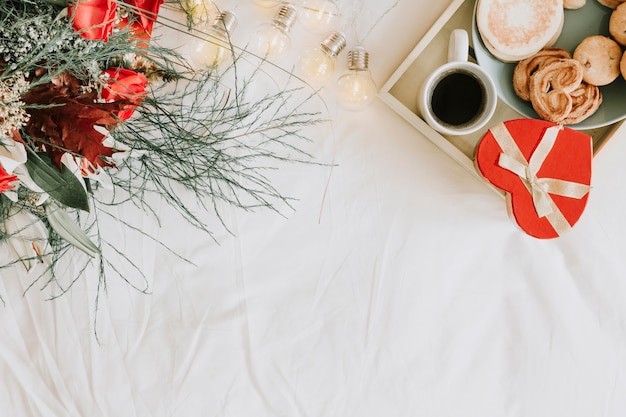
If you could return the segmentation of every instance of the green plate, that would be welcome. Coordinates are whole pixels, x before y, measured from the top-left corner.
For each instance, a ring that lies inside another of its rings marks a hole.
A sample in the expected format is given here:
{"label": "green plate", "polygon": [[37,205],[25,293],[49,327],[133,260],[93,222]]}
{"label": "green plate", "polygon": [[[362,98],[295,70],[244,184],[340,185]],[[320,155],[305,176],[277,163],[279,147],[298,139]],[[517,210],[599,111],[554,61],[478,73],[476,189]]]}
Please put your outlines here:
{"label": "green plate", "polygon": [[[585,38],[592,35],[609,35],[609,21],[612,10],[599,4],[596,0],[588,0],[583,8],[576,10],[565,10],[565,21],[563,31],[554,46],[564,48],[572,53],[578,44]],[[474,9],[474,15],[472,31],[473,44],[477,61],[493,78],[496,84],[500,99],[510,107],[525,116],[532,118],[539,118],[529,102],[524,101],[515,95],[512,82],[515,63],[504,63],[495,58],[486,48],[477,29]],[[578,129],[591,129],[605,126],[626,118],[626,81],[620,76],[613,83],[600,87],[603,97],[603,101],[599,109],[590,117],[572,126]]]}

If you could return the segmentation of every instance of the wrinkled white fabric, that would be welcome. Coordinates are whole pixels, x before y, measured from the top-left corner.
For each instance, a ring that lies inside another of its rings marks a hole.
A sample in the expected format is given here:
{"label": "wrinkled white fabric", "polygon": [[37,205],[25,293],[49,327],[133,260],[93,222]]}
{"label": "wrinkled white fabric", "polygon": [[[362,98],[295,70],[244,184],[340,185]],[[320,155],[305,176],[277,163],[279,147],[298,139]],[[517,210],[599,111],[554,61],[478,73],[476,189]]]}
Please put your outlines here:
{"label": "wrinkled white fabric", "polygon": [[[96,306],[97,276],[77,282],[66,295],[51,301],[39,282],[26,291],[36,273],[0,276],[0,325],[3,335],[0,345],[0,417],[175,417],[208,416],[256,417],[505,416],[619,417],[626,415],[626,235],[626,134],[620,133],[596,156],[589,205],[575,229],[558,239],[543,242],[523,234],[507,217],[504,200],[470,175],[379,100],[363,113],[350,113],[335,106],[331,87],[321,93],[333,124],[306,128],[313,140],[309,149],[325,166],[282,164],[269,176],[280,192],[295,198],[293,211],[247,213],[226,207],[222,213],[233,234],[224,231],[214,218],[216,240],[179,221],[157,224],[133,207],[118,207],[114,214],[132,219],[193,263],[185,263],[151,239],[127,234],[111,220],[105,234],[145,272],[145,279],[129,272],[137,288],[148,288],[145,295],[118,279],[111,280]],[[433,2],[401,0],[366,39],[376,83],[383,84],[446,5]],[[391,2],[364,1],[365,29]],[[237,10],[243,21],[259,20],[260,10],[242,1]],[[252,32],[254,26],[239,22],[240,34]],[[171,208],[157,207],[166,216]]]}

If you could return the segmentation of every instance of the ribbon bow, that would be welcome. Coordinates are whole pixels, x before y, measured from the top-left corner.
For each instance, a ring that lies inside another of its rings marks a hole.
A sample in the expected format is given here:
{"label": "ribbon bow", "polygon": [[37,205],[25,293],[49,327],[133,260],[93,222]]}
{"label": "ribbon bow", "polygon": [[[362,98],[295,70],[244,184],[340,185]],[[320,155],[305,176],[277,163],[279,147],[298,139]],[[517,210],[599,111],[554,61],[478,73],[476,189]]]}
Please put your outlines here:
{"label": "ribbon bow", "polygon": [[498,162],[499,166],[512,172],[519,176],[531,195],[537,215],[541,218],[545,217],[559,234],[572,228],[552,199],[550,194],[579,199],[585,196],[591,190],[589,185],[553,178],[537,178],[537,173],[550,153],[563,126],[559,125],[547,128],[528,162],[503,122],[489,129],[502,150]]}

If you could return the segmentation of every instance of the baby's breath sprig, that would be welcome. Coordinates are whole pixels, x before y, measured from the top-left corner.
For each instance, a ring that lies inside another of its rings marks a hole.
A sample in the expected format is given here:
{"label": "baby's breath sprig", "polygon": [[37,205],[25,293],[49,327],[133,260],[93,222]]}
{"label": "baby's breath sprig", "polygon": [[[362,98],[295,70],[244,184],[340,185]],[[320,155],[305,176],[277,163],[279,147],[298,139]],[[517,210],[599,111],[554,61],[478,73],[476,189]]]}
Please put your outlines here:
{"label": "baby's breath sprig", "polygon": [[25,78],[23,73],[19,72],[14,72],[9,76],[4,78],[0,78],[0,138],[11,136],[13,131],[18,130],[29,120],[29,116],[24,107],[25,103],[21,101],[21,97],[28,89],[29,83]]}

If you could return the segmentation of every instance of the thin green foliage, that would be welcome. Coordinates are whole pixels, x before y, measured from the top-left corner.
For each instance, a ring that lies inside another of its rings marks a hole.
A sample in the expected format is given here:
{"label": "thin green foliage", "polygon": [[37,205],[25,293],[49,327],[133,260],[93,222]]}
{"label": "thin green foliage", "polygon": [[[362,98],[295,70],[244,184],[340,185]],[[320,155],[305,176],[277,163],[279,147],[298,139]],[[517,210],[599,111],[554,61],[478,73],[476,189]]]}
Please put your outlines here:
{"label": "thin green foliage", "polygon": [[[110,132],[117,151],[110,160],[115,166],[103,169],[113,185],[110,190],[89,179],[85,179],[91,208],[90,213],[67,208],[81,227],[100,250],[100,254],[93,259],[66,242],[50,226],[45,215],[29,190],[19,186],[16,200],[0,194],[0,243],[5,245],[21,233],[5,226],[20,212],[46,230],[44,245],[33,242],[38,254],[19,254],[0,266],[1,272],[37,261],[46,265],[39,277],[28,286],[51,290],[51,299],[64,294],[81,278],[88,278],[95,266],[98,282],[98,298],[107,291],[107,279],[114,275],[141,292],[149,292],[149,279],[134,260],[118,249],[116,242],[106,241],[101,222],[117,221],[118,225],[139,238],[150,238],[161,247],[168,248],[168,244],[151,236],[131,220],[119,218],[110,210],[120,205],[131,204],[159,223],[164,221],[153,205],[154,200],[165,202],[189,224],[213,236],[209,220],[216,217],[227,231],[228,225],[220,214],[223,207],[234,206],[243,210],[269,209],[280,213],[284,207],[290,208],[290,200],[273,186],[267,174],[279,162],[314,163],[311,156],[301,149],[308,140],[301,132],[302,127],[323,122],[319,114],[307,112],[304,106],[312,96],[288,83],[263,97],[250,99],[251,83],[264,72],[260,66],[242,76],[237,63],[245,62],[247,51],[240,50],[229,68],[200,72],[190,71],[190,65],[176,51],[158,46],[157,41],[141,48],[131,41],[132,34],[125,30],[116,31],[107,42],[86,41],[74,32],[63,9],[39,0],[6,0],[0,4],[0,81],[16,72],[27,74],[42,73],[30,86],[47,82],[62,73],[69,73],[93,88],[99,88],[98,74],[108,67],[137,65],[137,56],[152,78],[147,95],[132,117]],[[22,135],[31,153],[37,151],[27,135]]]}

